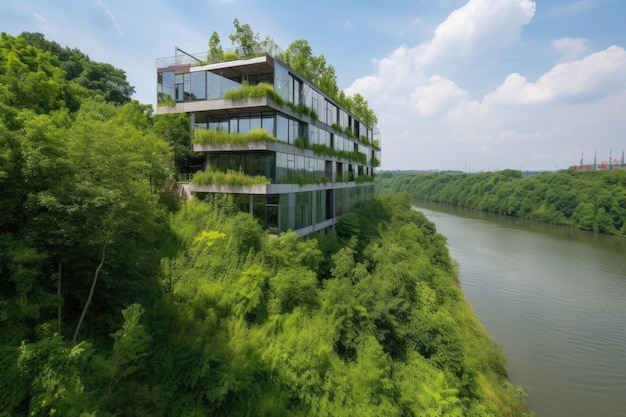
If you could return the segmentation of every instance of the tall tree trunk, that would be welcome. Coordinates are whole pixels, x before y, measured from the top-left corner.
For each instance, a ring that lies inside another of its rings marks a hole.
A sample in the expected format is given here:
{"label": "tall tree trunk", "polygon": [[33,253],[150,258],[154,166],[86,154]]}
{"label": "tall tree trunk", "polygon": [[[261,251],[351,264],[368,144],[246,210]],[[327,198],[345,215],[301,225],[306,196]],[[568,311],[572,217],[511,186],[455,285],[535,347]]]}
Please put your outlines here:
{"label": "tall tree trunk", "polygon": [[98,277],[104,263],[106,254],[105,253],[106,244],[104,244],[102,250],[101,260],[96,270],[93,278],[91,288],[87,300],[83,309],[78,323],[73,336],[72,343],[75,343],[79,332],[80,328],[81,327],[88,308],[92,299]]}

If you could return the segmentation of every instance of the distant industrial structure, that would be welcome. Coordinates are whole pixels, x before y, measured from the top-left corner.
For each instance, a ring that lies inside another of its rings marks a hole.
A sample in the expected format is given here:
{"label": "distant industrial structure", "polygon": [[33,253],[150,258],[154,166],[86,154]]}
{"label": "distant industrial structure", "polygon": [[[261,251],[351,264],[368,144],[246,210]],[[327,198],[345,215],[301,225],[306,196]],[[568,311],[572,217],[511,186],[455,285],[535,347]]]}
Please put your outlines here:
{"label": "distant industrial structure", "polygon": [[626,167],[624,151],[622,151],[621,158],[622,159],[614,158],[611,150],[608,159],[604,159],[602,158],[598,159],[595,150],[594,152],[593,163],[585,163],[583,154],[581,154],[580,164],[571,166],[570,169],[581,171],[618,170],[626,170]]}

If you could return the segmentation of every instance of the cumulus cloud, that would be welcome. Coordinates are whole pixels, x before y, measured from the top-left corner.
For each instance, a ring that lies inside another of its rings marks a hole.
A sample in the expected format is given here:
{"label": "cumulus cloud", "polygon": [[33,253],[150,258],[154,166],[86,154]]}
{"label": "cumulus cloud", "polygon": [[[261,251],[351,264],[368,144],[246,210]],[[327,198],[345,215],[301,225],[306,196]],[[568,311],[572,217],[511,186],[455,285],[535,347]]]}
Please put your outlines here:
{"label": "cumulus cloud", "polygon": [[[553,168],[555,162],[565,166],[572,149],[580,149],[590,139],[614,143],[620,135],[611,121],[620,119],[615,113],[626,106],[626,50],[616,45],[590,54],[586,39],[565,37],[538,47],[550,46],[559,53],[560,59],[555,66],[545,65],[543,74],[532,73],[535,79],[528,79],[526,67],[516,68],[517,72],[500,74],[504,82],[487,81],[492,86],[487,93],[473,91],[472,79],[457,77],[460,72],[473,71],[472,75],[482,76],[477,67],[486,68],[492,78],[495,72],[488,62],[495,62],[504,57],[503,53],[516,46],[525,25],[529,23],[535,12],[535,3],[528,0],[469,0],[464,6],[452,12],[437,28],[429,41],[421,44],[401,46],[385,57],[374,61],[375,74],[358,79],[345,91],[349,94],[361,93],[377,113],[382,134],[383,154],[382,163],[383,169],[430,168],[464,169],[480,160],[481,168]],[[586,7],[586,2],[578,2],[578,8]]]}
{"label": "cumulus cloud", "polygon": [[571,102],[592,101],[612,93],[626,89],[626,52],[622,47],[612,46],[605,50],[591,54],[579,60],[565,62],[555,66],[548,72],[540,77],[535,83],[529,82],[519,74],[510,74],[499,88],[485,99],[500,104],[531,104],[551,102]]}
{"label": "cumulus cloud", "polygon": [[435,66],[439,64],[448,64],[454,61],[465,61],[474,62],[478,59],[483,59],[510,46],[519,39],[521,27],[529,23],[535,12],[535,3],[529,0],[470,0],[467,4],[451,13],[446,20],[437,27],[431,41],[418,46],[415,51],[417,62],[423,66]]}
{"label": "cumulus cloud", "polygon": [[562,38],[553,40],[552,44],[553,48],[561,54],[561,61],[567,61],[579,58],[582,55],[588,51],[587,39],[566,37],[567,38]]}
{"label": "cumulus cloud", "polygon": [[438,75],[433,75],[429,80],[428,84],[416,87],[410,97],[411,103],[413,107],[421,117],[440,117],[446,113],[459,102],[467,99],[468,93],[464,91],[454,82]]}

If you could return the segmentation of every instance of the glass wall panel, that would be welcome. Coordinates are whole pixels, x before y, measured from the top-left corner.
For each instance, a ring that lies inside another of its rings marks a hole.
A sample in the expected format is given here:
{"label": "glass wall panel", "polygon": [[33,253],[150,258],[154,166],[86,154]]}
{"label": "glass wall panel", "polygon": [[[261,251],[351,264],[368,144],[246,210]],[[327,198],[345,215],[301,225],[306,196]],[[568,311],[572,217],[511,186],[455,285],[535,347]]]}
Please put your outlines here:
{"label": "glass wall panel", "polygon": [[207,88],[207,99],[218,99],[223,98],[225,92],[231,89],[240,87],[240,83],[234,81],[224,77],[220,76],[209,71],[206,72],[207,82],[206,80]]}
{"label": "glass wall panel", "polygon": [[280,153],[276,153],[276,183],[282,183],[287,178],[288,174],[288,169],[287,154],[278,152]]}
{"label": "glass wall panel", "polygon": [[175,77],[175,100],[178,101],[183,101],[184,93],[184,79],[183,74],[176,74]]}
{"label": "glass wall panel", "polygon": [[191,80],[190,73],[185,73],[187,74],[183,74],[184,95],[184,100],[187,101],[191,100]]}
{"label": "glass wall panel", "polygon": [[157,90],[157,102],[161,102],[176,98],[175,97],[175,92],[174,71],[168,71],[166,72],[161,72],[157,74],[158,81]]}
{"label": "glass wall panel", "polygon": [[288,142],[289,138],[289,134],[288,119],[280,115],[276,115],[276,138],[281,141]]}
{"label": "glass wall panel", "polygon": [[295,139],[301,136],[300,133],[299,124],[298,122],[294,120],[290,120],[289,123],[289,141],[290,145],[295,143]]}
{"label": "glass wall panel", "polygon": [[206,76],[205,71],[196,72],[190,73],[190,89],[191,87],[190,98],[192,100],[202,100],[206,99]]}
{"label": "glass wall panel", "polygon": [[288,96],[289,88],[288,84],[289,78],[288,70],[282,65],[275,61],[274,70],[274,90],[285,100],[289,100],[289,94]]}
{"label": "glass wall panel", "polygon": [[295,228],[298,229],[312,225],[312,192],[301,192],[296,194],[295,221]]}
{"label": "glass wall panel", "polygon": [[250,120],[250,127],[249,125],[250,130],[256,129],[260,129],[261,127],[261,117],[251,117]]}
{"label": "glass wall panel", "polygon": [[293,98],[292,103],[296,105],[299,105],[301,101],[302,82],[298,79],[294,77],[293,80]]}
{"label": "glass wall panel", "polygon": [[262,118],[262,123],[261,127],[273,136],[276,137],[276,133],[274,130],[274,116],[266,116]]}
{"label": "glass wall panel", "polygon": [[238,131],[239,133],[243,134],[247,133],[250,129],[250,119],[245,117],[241,117],[239,118]]}

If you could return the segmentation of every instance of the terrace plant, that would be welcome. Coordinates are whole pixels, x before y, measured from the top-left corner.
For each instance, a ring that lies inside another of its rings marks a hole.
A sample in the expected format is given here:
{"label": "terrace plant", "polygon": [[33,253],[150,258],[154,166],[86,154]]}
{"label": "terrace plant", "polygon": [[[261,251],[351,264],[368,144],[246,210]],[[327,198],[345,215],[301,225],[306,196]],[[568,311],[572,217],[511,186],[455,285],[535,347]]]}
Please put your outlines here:
{"label": "terrace plant", "polygon": [[194,130],[193,143],[204,145],[246,145],[250,143],[275,142],[277,139],[265,130],[260,128],[253,129],[246,133],[229,133],[221,130],[213,129],[202,129],[198,128]]}
{"label": "terrace plant", "polygon": [[293,184],[295,183],[301,186],[309,184],[327,184],[330,180],[325,176],[319,176],[315,174],[309,173],[293,172],[289,172],[286,177],[280,180],[280,183]]}
{"label": "terrace plant", "polygon": [[267,97],[271,98],[274,102],[280,106],[283,106],[284,102],[283,98],[276,92],[271,84],[267,83],[260,83],[255,85],[251,85],[247,83],[244,83],[238,88],[231,89],[225,92],[224,98],[230,100],[240,100],[248,98],[258,98]]}
{"label": "terrace plant", "polygon": [[206,170],[202,171],[198,171],[194,176],[191,182],[196,185],[237,186],[243,186],[266,185],[270,183],[270,180],[264,176],[253,176],[245,174],[242,170],[237,171],[233,170],[227,170],[226,172]]}

